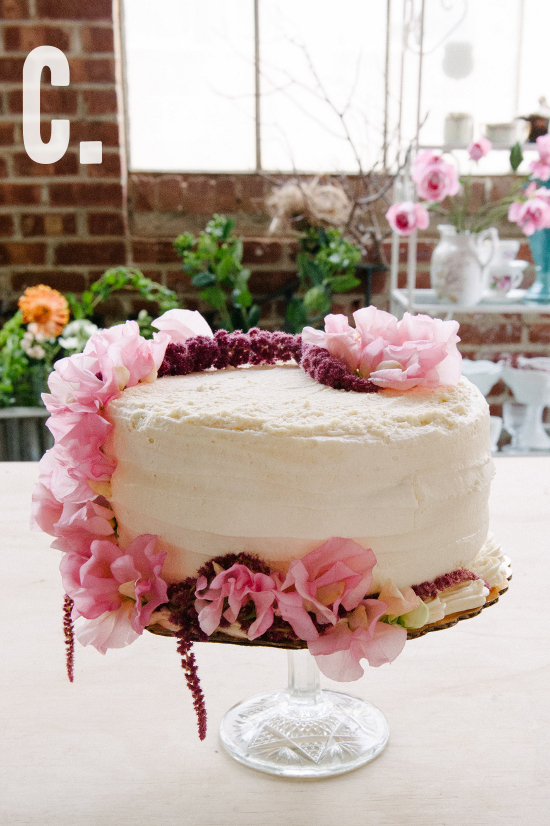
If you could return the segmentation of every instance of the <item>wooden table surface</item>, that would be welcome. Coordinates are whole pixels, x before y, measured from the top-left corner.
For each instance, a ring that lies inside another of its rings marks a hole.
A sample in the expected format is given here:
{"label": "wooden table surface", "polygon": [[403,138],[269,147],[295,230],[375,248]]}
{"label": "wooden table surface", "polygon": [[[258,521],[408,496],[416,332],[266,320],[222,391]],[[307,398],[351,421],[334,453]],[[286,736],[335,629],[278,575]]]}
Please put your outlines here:
{"label": "wooden table surface", "polygon": [[[232,761],[219,746],[216,730],[225,711],[241,699],[286,684],[286,653],[278,650],[209,644],[197,645],[197,656],[209,714],[209,734],[202,744],[196,736],[194,716],[173,640],[146,634],[127,649],[102,654],[77,644],[75,684],[66,681],[61,617],[62,589],[58,571],[59,553],[49,549],[49,537],[28,531],[30,493],[37,474],[36,464],[0,463],[1,717],[0,825],[7,826],[272,826],[497,826],[549,826],[550,800],[547,763],[550,737],[550,457],[498,458],[491,498],[492,528],[514,561],[514,576],[510,589],[495,606],[453,628],[409,642],[393,665],[368,670],[362,679],[343,688],[380,706],[392,730],[387,748],[375,762],[347,775],[315,782],[289,781],[255,772]],[[326,679],[322,684],[343,689]]]}

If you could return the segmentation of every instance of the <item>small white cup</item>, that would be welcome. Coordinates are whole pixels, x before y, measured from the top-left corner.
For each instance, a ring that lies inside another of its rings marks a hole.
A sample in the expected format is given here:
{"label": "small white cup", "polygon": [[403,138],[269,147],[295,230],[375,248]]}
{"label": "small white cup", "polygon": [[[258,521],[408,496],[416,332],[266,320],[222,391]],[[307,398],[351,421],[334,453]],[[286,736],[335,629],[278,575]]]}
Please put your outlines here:
{"label": "small white cup", "polygon": [[488,289],[491,296],[504,296],[512,290],[518,287],[521,283],[523,279],[523,273],[529,262],[521,260],[511,260],[504,264],[499,266],[491,265],[489,270]]}

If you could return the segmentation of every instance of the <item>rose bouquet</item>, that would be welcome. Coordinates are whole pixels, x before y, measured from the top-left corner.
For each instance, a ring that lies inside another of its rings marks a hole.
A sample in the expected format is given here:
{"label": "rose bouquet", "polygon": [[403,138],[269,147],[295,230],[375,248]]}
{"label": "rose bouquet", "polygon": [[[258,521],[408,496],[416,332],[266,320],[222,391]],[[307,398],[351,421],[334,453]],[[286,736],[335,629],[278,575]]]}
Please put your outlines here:
{"label": "rose bouquet", "polygon": [[[407,201],[393,204],[386,213],[386,217],[393,230],[402,236],[407,236],[417,229],[423,230],[429,227],[429,211],[441,216],[446,222],[455,226],[458,232],[478,233],[507,216],[509,221],[517,224],[528,237],[538,229],[550,228],[550,191],[545,187],[539,187],[536,183],[550,181],[550,134],[537,138],[538,160],[531,162],[530,167],[533,179],[528,185],[528,177],[522,176],[515,180],[508,195],[500,199],[486,203],[473,214],[469,210],[472,192],[472,174],[459,177],[456,167],[442,156],[427,150],[418,155],[413,165],[411,177],[415,187],[419,202]],[[490,141],[483,137],[471,143],[468,149],[470,160],[476,163],[492,149]],[[520,146],[516,144],[510,152],[510,164],[515,174],[523,158]],[[449,204],[445,207],[441,204],[445,201]]]}

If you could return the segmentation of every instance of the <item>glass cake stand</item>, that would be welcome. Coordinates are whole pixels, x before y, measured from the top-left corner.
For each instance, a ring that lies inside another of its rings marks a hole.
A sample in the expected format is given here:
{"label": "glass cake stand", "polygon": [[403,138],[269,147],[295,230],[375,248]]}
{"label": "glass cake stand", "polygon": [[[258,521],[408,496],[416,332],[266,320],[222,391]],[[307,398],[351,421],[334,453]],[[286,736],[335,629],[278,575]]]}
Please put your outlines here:
{"label": "glass cake stand", "polygon": [[384,749],[389,737],[389,729],[385,717],[376,707],[361,699],[343,693],[320,689],[319,671],[314,659],[307,649],[288,651],[288,688],[252,697],[236,705],[225,714],[220,727],[220,739],[225,750],[238,762],[260,771],[289,778],[312,779],[341,774],[360,767],[373,759]]}

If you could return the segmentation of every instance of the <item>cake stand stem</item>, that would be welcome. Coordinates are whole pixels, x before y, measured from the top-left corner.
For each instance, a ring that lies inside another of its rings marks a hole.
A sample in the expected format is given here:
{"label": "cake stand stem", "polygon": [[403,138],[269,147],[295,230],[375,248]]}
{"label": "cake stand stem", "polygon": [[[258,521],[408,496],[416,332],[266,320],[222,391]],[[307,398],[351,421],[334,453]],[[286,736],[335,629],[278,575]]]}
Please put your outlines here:
{"label": "cake stand stem", "polygon": [[381,712],[368,702],[346,694],[321,689],[318,669],[313,657],[306,650],[288,651],[288,688],[256,696],[239,704],[226,713],[220,727],[220,739],[227,752],[236,760],[258,770],[291,778],[319,778],[344,773],[363,765],[376,757],[386,745],[389,734],[387,722]]}

